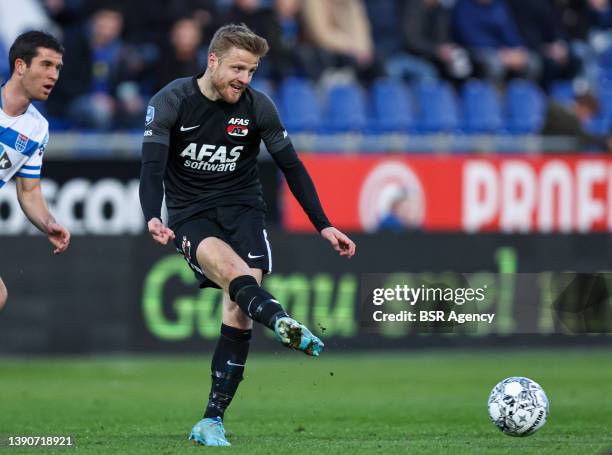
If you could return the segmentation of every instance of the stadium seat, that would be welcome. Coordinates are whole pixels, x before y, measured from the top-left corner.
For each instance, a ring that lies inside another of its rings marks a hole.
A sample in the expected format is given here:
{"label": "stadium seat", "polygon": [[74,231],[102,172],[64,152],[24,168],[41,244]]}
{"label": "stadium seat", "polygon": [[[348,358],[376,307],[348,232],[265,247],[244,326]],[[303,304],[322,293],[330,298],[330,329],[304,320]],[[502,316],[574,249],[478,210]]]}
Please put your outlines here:
{"label": "stadium seat", "polygon": [[505,101],[505,110],[506,128],[510,133],[521,134],[535,133],[539,132],[545,119],[545,98],[539,87],[529,81],[517,79],[510,82],[506,90]]}
{"label": "stadium seat", "polygon": [[313,131],[319,128],[321,121],[321,110],[318,98],[311,82],[303,79],[295,78],[287,78],[281,84],[278,91],[278,102],[285,126],[290,132]]}
{"label": "stadium seat", "polygon": [[610,132],[610,125],[611,123],[609,118],[602,115],[598,115],[585,123],[584,127],[587,132],[592,134],[599,135],[608,135]]}
{"label": "stadium seat", "polygon": [[570,105],[574,102],[575,94],[572,82],[570,81],[555,81],[551,86],[549,92],[552,99],[566,106]]}
{"label": "stadium seat", "polygon": [[612,78],[612,48],[609,48],[600,55],[598,61],[600,76],[605,79],[609,79]]}
{"label": "stadium seat", "polygon": [[370,91],[370,98],[372,109],[373,118],[371,123],[377,132],[383,133],[387,132],[410,131],[414,123],[412,99],[408,88],[402,83],[398,81],[389,79],[380,79],[373,84]]}
{"label": "stadium seat", "polygon": [[327,94],[327,107],[324,125],[320,127],[320,132],[364,132],[368,125],[365,96],[361,88],[357,84],[351,83],[337,85],[330,88]]}
{"label": "stadium seat", "polygon": [[458,131],[459,120],[457,103],[455,94],[449,84],[440,82],[428,82],[415,86],[414,91],[418,106],[415,126],[418,131],[423,133],[454,132]]}
{"label": "stadium seat", "polygon": [[462,128],[463,131],[470,134],[479,133],[496,133],[501,131],[503,126],[500,102],[496,89],[491,83],[479,80],[470,80],[463,85],[461,92]]}
{"label": "stadium seat", "polygon": [[607,119],[609,122],[612,121],[612,81],[605,81],[601,83],[598,94],[598,98],[600,106],[600,117]]}
{"label": "stadium seat", "polygon": [[266,79],[259,78],[253,79],[249,85],[253,88],[266,94],[272,98],[275,94],[273,85],[270,80]]}

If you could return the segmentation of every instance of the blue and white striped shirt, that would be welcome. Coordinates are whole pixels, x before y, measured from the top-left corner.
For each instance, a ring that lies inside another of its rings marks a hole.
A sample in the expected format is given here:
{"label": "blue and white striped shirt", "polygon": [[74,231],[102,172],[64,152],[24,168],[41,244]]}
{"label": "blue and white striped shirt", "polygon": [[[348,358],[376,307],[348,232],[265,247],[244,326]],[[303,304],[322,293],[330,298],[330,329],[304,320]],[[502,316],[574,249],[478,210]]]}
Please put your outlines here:
{"label": "blue and white striped shirt", "polygon": [[41,175],[42,161],[44,151],[48,142],[48,122],[31,103],[22,115],[14,117],[8,115],[3,111],[0,96],[0,187],[7,183],[13,176],[39,179]]}

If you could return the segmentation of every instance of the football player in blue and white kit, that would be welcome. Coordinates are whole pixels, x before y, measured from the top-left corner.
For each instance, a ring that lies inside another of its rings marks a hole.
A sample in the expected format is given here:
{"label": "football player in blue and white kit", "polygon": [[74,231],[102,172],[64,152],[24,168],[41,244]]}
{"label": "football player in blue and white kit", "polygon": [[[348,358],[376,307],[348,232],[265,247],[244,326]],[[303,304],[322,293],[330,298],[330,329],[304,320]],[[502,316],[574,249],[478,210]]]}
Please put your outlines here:
{"label": "football player in blue and white kit", "polygon": [[[59,77],[64,49],[57,39],[51,35],[40,31],[30,31],[19,36],[9,50],[10,78],[1,88],[0,115],[0,187],[4,186],[11,178],[15,176],[18,199],[24,213],[31,222],[46,235],[53,246],[53,254],[60,254],[67,249],[70,239],[70,232],[58,223],[50,213],[41,191],[40,180],[43,154],[48,141],[48,122],[31,103],[35,101],[46,101]],[[8,295],[6,287],[0,277],[0,308],[4,307]]]}

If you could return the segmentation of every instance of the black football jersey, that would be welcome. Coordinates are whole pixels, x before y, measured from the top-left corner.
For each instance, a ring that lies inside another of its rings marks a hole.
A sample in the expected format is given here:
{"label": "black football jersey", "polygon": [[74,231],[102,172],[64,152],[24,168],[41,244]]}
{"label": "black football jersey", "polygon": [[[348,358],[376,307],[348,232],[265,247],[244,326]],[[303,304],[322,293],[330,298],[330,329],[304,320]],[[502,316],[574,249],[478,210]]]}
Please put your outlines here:
{"label": "black football jersey", "polygon": [[168,158],[164,178],[165,195],[170,227],[201,211],[220,206],[243,204],[264,209],[261,186],[256,165],[262,139],[269,152],[274,154],[291,143],[273,103],[267,95],[248,87],[235,105],[220,100],[212,101],[203,95],[196,82],[199,76],[178,79],[169,84],[153,96],[148,107],[145,123],[144,142],[153,142],[168,146]]}

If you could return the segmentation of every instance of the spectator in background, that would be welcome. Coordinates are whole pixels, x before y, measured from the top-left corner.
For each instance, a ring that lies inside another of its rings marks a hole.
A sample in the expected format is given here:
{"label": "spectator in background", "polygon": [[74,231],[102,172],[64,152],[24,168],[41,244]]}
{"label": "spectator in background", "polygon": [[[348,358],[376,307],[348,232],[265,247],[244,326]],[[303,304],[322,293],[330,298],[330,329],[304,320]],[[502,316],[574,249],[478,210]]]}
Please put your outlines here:
{"label": "spectator in background", "polygon": [[456,81],[464,80],[472,74],[472,65],[467,51],[452,40],[450,27],[451,19],[451,10],[447,2],[440,0],[406,0],[402,16],[402,32],[406,50],[411,53],[424,59],[434,66],[440,74],[449,79]]}
{"label": "spectator in background", "polygon": [[125,127],[135,127],[141,123],[144,112],[144,106],[137,84],[132,81],[126,73],[129,68],[123,43],[120,37],[123,26],[123,14],[119,10],[109,8],[98,10],[92,17],[89,30],[79,39],[75,39],[66,43],[65,65],[60,82],[56,88],[58,95],[55,102],[49,105],[49,112],[53,115],[67,115],[70,121],[77,127],[100,129],[108,129],[114,126]]}
{"label": "spectator in background", "polygon": [[421,195],[414,191],[411,191],[406,188],[399,189],[393,196],[390,203],[388,212],[383,216],[378,225],[377,231],[390,231],[395,232],[414,231],[422,229],[424,214],[424,203]]}
{"label": "spectator in background", "polygon": [[173,25],[170,35],[169,45],[163,50],[161,59],[158,63],[157,80],[155,91],[158,91],[173,80],[182,77],[194,76],[205,69],[206,65],[206,53],[201,50],[202,40],[202,34],[201,29],[197,21],[191,18],[184,18],[179,20]]}
{"label": "spectator in background", "polygon": [[278,23],[280,27],[280,41],[279,45],[282,46],[285,58],[288,64],[284,68],[283,77],[291,76],[306,77],[313,80],[317,80],[322,75],[322,64],[319,59],[316,49],[307,44],[303,40],[303,26],[300,14],[302,7],[303,0],[274,0],[274,9]]}
{"label": "spectator in background", "polygon": [[217,8],[217,4],[216,0],[170,0],[166,3],[168,18],[171,20],[171,24],[175,24],[178,20],[189,17],[195,20],[200,28],[202,39],[202,43],[205,44],[209,42],[215,29],[215,18],[219,16]]}
{"label": "spectator in background", "polygon": [[402,22],[404,9],[402,0],[364,0],[367,10],[372,32],[376,56],[383,62],[387,74],[392,78],[414,82],[422,82],[437,79],[438,75],[435,66],[422,57],[413,54],[407,49],[403,37],[405,23]]}
{"label": "spectator in background", "polygon": [[270,50],[266,59],[261,61],[257,72],[259,77],[265,79],[273,79],[278,81],[289,75],[293,72],[293,57],[285,46],[282,40],[282,30],[276,12],[272,7],[264,6],[262,0],[234,0],[233,5],[225,17],[224,23],[245,24],[258,35],[263,37],[269,42]]}
{"label": "spectator in background", "polygon": [[584,40],[587,38],[589,26],[588,6],[585,0],[552,0],[555,12],[555,16],[558,17],[562,33],[570,42],[577,40]]}
{"label": "spectator in background", "polygon": [[326,62],[325,66],[331,68],[351,68],[362,82],[367,83],[384,74],[379,63],[375,57],[374,47],[371,35],[370,23],[362,0],[308,0],[303,3],[304,28],[308,42],[320,50],[322,59]]}
{"label": "spectator in background", "polygon": [[577,75],[580,68],[579,62],[573,55],[561,32],[558,16],[549,0],[507,0],[512,15],[516,22],[520,34],[527,47],[533,52],[538,54],[542,62],[542,72],[541,81],[544,88],[548,89],[551,83],[558,79],[572,79]]}
{"label": "spectator in background", "polygon": [[578,142],[577,147],[585,150],[595,148],[601,150],[612,151],[612,138],[609,136],[591,134],[586,131],[585,125],[595,117],[598,113],[600,108],[598,100],[590,93],[587,92],[576,96],[574,104],[568,107],[561,104],[553,100],[549,101],[547,108],[547,112],[545,122],[540,134],[547,136],[571,136],[577,139]]}
{"label": "spectator in background", "polygon": [[536,56],[529,52],[519,34],[515,23],[508,10],[506,3],[502,0],[458,0],[453,13],[452,23],[453,33],[456,41],[470,52],[473,60],[482,72],[484,77],[500,84],[507,78],[513,76],[535,79],[539,76],[540,63]]}
{"label": "spectator in background", "polygon": [[569,39],[572,52],[580,61],[582,70],[581,75],[593,91],[597,91],[602,77],[609,77],[612,72],[612,68],[602,73],[600,64],[603,56],[609,56],[604,66],[608,67],[612,66],[612,56],[609,51],[612,46],[612,33],[610,29],[612,25],[612,10],[609,0],[554,0],[555,8],[560,19],[563,32]]}
{"label": "spectator in background", "polygon": [[43,4],[49,17],[53,20],[54,23],[61,27],[65,41],[73,38],[78,31],[81,24],[86,18],[86,14],[82,0],[43,0]]}

